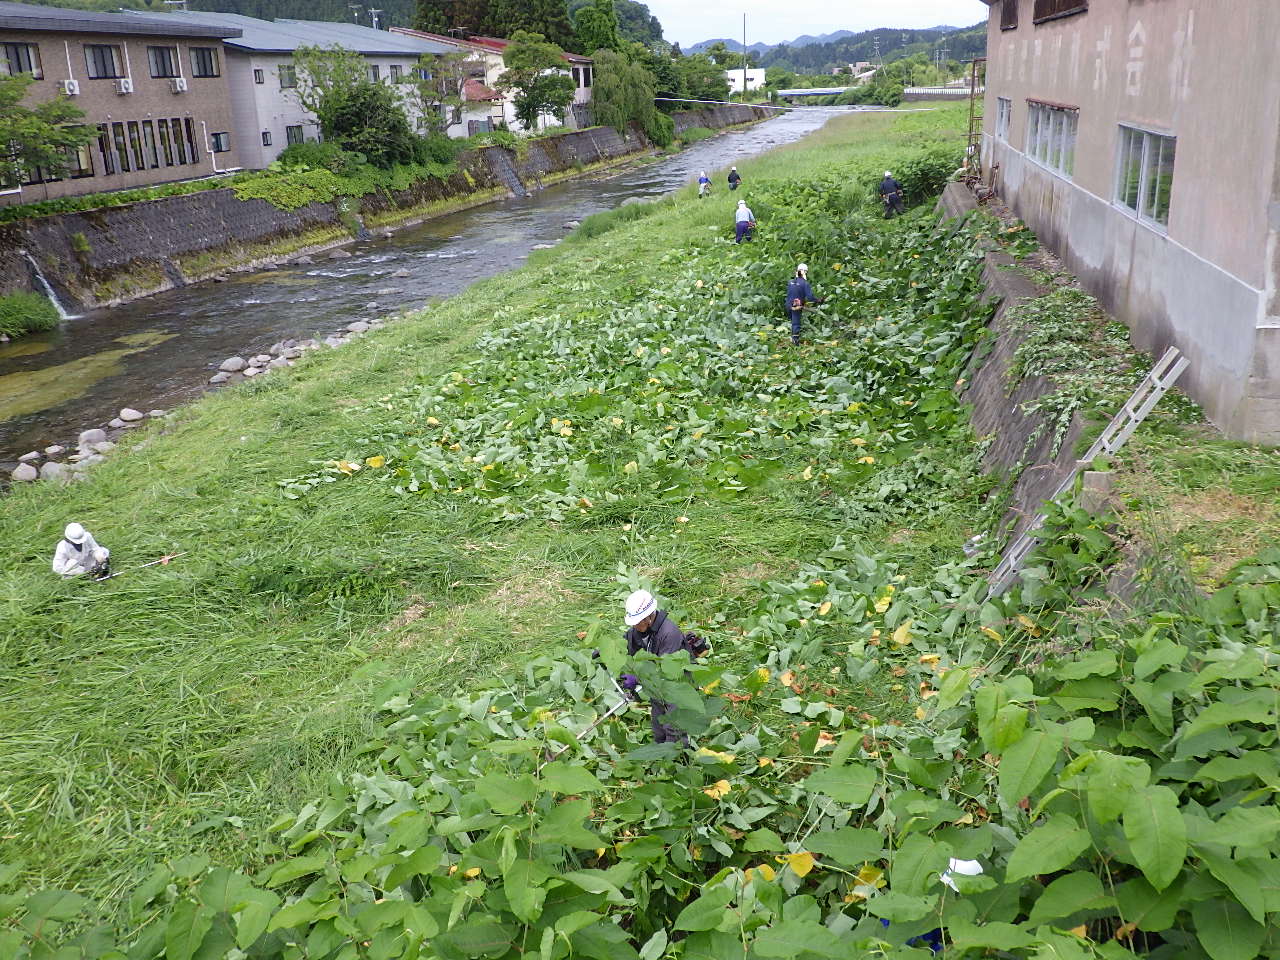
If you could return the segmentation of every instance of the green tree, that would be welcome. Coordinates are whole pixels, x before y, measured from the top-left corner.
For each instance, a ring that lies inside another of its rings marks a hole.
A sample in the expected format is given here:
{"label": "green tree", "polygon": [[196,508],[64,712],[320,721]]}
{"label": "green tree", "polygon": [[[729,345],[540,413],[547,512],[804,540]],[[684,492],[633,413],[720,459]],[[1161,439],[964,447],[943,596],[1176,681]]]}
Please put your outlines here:
{"label": "green tree", "polygon": [[296,49],[294,56],[298,84],[293,91],[293,96],[303,108],[317,117],[325,137],[329,137],[328,127],[332,122],[330,114],[344,98],[362,83],[368,83],[368,66],[363,56],[346,48],[336,46],[328,47],[303,46]]}
{"label": "green tree", "polygon": [[[647,6],[634,0],[615,0],[614,7],[617,16],[619,32],[623,43],[633,42],[642,44],[648,49],[664,43],[662,26],[657,17],[652,14]],[[591,4],[594,0],[569,0],[568,11],[571,19],[575,19],[578,12]]]}
{"label": "green tree", "polygon": [[681,79],[685,91],[685,95],[693,99],[723,101],[728,99],[729,85],[724,68],[716,64],[705,54],[701,53],[682,57],[674,62]]}
{"label": "green tree", "polygon": [[537,129],[540,118],[547,114],[554,116],[558,122],[563,122],[567,108],[573,98],[576,87],[573,80],[566,72],[562,49],[539,34],[519,31],[511,36],[511,42],[504,52],[505,71],[498,79],[498,89],[514,91],[513,101],[516,117],[526,129]]}
{"label": "green tree", "polygon": [[614,0],[591,0],[590,4],[579,9],[575,18],[578,48],[585,52],[593,52],[601,49],[619,51],[623,48],[619,32],[618,20],[614,6]]}
{"label": "green tree", "polygon": [[637,123],[652,141],[663,146],[670,143],[674,135],[674,126],[655,106],[655,82],[653,74],[638,60],[625,53],[602,49],[594,53],[595,81],[593,88],[592,106],[595,122],[610,126],[623,133],[631,122]]}
{"label": "green tree", "polygon": [[54,99],[27,106],[23,105],[27,90],[34,81],[32,74],[24,73],[11,76],[0,76],[0,182],[20,182],[23,171],[38,167],[59,172],[66,171],[71,152],[94,139],[97,131],[82,123],[85,114],[64,95],[59,93]]}
{"label": "green tree", "polygon": [[494,27],[490,0],[446,0],[446,7],[449,13],[449,28],[482,35],[489,35],[502,32]]}
{"label": "green tree", "polygon": [[562,47],[573,45],[574,33],[565,0],[491,0],[491,20],[493,28],[498,36],[509,37],[520,31],[541,34],[545,39]]}
{"label": "green tree", "polygon": [[417,0],[413,24],[414,29],[440,34],[446,33],[452,27],[450,16],[451,0]]}
{"label": "green tree", "polygon": [[642,63],[654,79],[655,98],[667,98],[658,104],[659,108],[667,111],[678,109],[680,105],[670,101],[686,96],[673,54],[677,48],[670,48],[664,43],[649,47],[637,42],[633,42],[630,51],[633,58]]}
{"label": "green tree", "polygon": [[483,66],[475,62],[468,53],[460,51],[442,56],[424,53],[411,77],[409,96],[417,109],[421,127],[429,134],[447,133],[448,128],[461,122],[464,104],[464,88],[466,80],[476,72],[483,73]]}

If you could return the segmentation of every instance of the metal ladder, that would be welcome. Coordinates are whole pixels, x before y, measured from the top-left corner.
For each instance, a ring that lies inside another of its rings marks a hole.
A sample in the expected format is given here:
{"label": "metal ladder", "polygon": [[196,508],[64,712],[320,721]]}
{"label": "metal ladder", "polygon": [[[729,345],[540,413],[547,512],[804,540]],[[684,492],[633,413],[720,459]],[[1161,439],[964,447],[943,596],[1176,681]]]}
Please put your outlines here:
{"label": "metal ladder", "polygon": [[[1048,499],[1053,500],[1071,488],[1082,471],[1093,463],[1098,456],[1115,454],[1127,441],[1151,411],[1190,365],[1190,361],[1175,347],[1170,346],[1086,453],[1076,464]],[[989,577],[988,599],[1002,594],[1014,583],[1026,557],[1040,542],[1037,534],[1047,517],[1043,512],[1037,515],[1021,534],[1006,549],[999,564]]]}

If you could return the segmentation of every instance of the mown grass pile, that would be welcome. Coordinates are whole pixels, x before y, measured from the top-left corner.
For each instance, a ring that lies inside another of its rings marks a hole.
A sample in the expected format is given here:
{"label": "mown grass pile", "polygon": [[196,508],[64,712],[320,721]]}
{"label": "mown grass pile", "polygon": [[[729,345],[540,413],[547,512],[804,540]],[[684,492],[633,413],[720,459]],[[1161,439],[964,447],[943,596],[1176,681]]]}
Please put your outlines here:
{"label": "mown grass pile", "polygon": [[[169,958],[764,957],[928,956],[936,944],[956,956],[1252,956],[1275,949],[1275,696],[1280,557],[1236,568],[1210,602],[1116,623],[1076,599],[1116,554],[1102,520],[1068,506],[1056,511],[1026,589],[988,601],[979,558],[961,560],[960,541],[985,520],[972,440],[950,388],[983,327],[974,244],[921,215],[885,226],[860,212],[867,187],[929,119],[859,118],[744,169],[763,235],[749,248],[728,244],[729,198],[671,207],[473,291],[347,355],[200,405],[181,426],[54,504],[10,500],[5,527],[31,559],[6,568],[16,602],[2,612],[7,663],[5,749],[19,771],[3,789],[28,865],[7,870],[5,949],[18,956]],[[200,535],[193,563],[102,587],[48,583],[34,569],[56,523],[73,507],[120,552],[157,552]],[[716,654],[704,664],[622,656],[616,600],[642,583],[663,593],[674,616],[712,638]],[[670,703],[696,743],[691,755],[648,744],[645,712],[588,729],[614,702],[608,677],[625,667]],[[828,303],[807,318],[807,347],[794,351],[780,322],[782,283],[801,258]],[[83,895],[113,899],[115,924],[84,931],[102,909]],[[484,329],[474,343],[448,334],[464,316]],[[263,831],[265,811],[293,810]]]}

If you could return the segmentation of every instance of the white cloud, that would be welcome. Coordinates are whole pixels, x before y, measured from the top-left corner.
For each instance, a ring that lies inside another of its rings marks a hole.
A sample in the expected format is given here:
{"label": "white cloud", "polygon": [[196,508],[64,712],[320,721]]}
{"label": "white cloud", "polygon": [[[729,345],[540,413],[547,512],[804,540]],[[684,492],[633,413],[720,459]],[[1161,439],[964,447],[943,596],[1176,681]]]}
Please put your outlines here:
{"label": "white cloud", "polygon": [[858,31],[881,27],[927,28],[941,24],[967,26],[987,19],[988,6],[980,0],[804,0],[648,0],[643,0],[663,24],[666,39],[686,46],[707,39],[722,37],[741,39],[744,12],[747,16],[748,43],[779,43],[806,34],[816,35],[841,30]]}

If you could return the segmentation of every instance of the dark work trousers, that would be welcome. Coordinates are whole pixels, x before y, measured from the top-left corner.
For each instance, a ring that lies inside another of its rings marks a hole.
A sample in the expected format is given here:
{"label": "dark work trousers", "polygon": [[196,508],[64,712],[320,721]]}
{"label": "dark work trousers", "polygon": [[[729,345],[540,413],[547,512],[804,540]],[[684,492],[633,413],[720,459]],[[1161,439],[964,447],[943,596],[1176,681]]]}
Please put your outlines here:
{"label": "dark work trousers", "polygon": [[689,739],[687,735],[672,725],[663,723],[660,718],[673,711],[674,707],[664,702],[656,700],[651,700],[651,727],[655,743],[678,743],[689,744]]}
{"label": "dark work trousers", "polygon": [[793,342],[798,342],[800,335],[801,327],[802,309],[790,309],[789,311],[791,326],[791,333]]}
{"label": "dark work trousers", "polygon": [[751,227],[750,223],[746,221],[738,221],[735,227],[736,239],[736,243],[741,244],[744,239],[750,239]]}
{"label": "dark work trousers", "polygon": [[895,215],[900,215],[905,214],[906,210],[901,195],[897,194],[893,194],[885,196],[885,217],[890,218]]}

